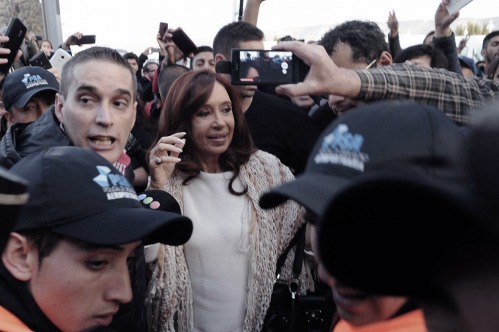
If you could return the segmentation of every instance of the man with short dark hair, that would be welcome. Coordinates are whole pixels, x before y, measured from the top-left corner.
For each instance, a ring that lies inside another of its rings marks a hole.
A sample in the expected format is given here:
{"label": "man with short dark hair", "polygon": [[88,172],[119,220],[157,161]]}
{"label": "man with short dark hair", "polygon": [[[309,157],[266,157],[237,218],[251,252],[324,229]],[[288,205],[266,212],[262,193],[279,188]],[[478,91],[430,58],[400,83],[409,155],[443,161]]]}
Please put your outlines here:
{"label": "man with short dark hair", "polygon": [[[0,143],[0,164],[8,169],[25,157],[33,153],[45,150],[50,147],[72,145],[95,151],[111,163],[131,181],[133,177],[131,159],[125,151],[136,117],[137,82],[129,64],[117,51],[106,47],[92,47],[78,53],[67,62],[61,77],[60,93],[56,95],[55,106],[51,108],[36,121],[30,124],[16,135],[15,140],[6,135]],[[113,323],[113,328],[118,328],[115,324],[123,326],[132,326],[134,330],[145,331],[145,310],[144,305],[146,281],[145,276],[145,265],[142,246],[136,250],[137,261],[130,265],[134,296],[133,302],[125,306]]]}
{"label": "man with short dark hair", "polygon": [[491,32],[485,36],[483,42],[482,47],[481,54],[484,58],[484,73],[486,73],[489,65],[495,58],[499,57],[499,30]]}
{"label": "man with short dark hair", "polygon": [[[347,21],[337,26],[326,33],[319,42],[324,48],[334,62],[338,67],[350,69],[358,69],[375,68],[392,64],[393,60],[388,48],[388,45],[385,39],[385,35],[380,28],[375,22],[369,21],[351,20],[353,21]],[[360,105],[363,101],[356,99],[338,95],[330,94],[328,100],[329,106],[336,114],[340,115],[354,107]]]}
{"label": "man with short dark hair", "polygon": [[[235,87],[241,97],[246,119],[255,145],[260,149],[276,156],[296,174],[301,173],[305,166],[307,157],[323,128],[305,113],[290,102],[272,95],[259,91],[256,85],[239,85]],[[237,21],[226,25],[220,29],[214,39],[213,48],[216,63],[223,61],[232,61],[231,49],[235,48],[263,50],[264,46],[263,42],[264,34],[259,28],[247,22]]]}
{"label": "man with short dark hair", "polygon": [[215,62],[214,58],[213,49],[209,46],[200,46],[193,52],[194,56],[190,63],[192,70],[208,70],[215,71]]}
{"label": "man with short dark hair", "polygon": [[[99,153],[112,163],[118,162],[123,155],[129,134],[135,121],[136,107],[137,83],[131,68],[119,53],[109,48],[101,47],[93,47],[78,53],[67,62],[61,77],[60,92],[56,96],[55,104],[35,122],[31,124],[18,134],[15,141],[5,136],[0,145],[0,164],[5,167],[10,168],[23,157],[31,153],[45,149],[51,146],[74,145],[91,149]],[[119,169],[124,170],[127,166],[125,162],[120,161]]]}
{"label": "man with short dark hair", "polygon": [[91,150],[74,147],[55,147],[25,157],[12,168],[11,172],[27,180],[30,197],[22,210],[15,228],[8,236],[8,240],[0,262],[0,330],[8,332],[23,331],[85,331],[110,325],[121,304],[129,303],[132,298],[132,287],[128,271],[129,264],[133,261],[135,249],[143,244],[159,242],[171,245],[180,245],[188,240],[192,232],[192,221],[178,214],[143,208],[133,188],[123,175],[101,156]]}

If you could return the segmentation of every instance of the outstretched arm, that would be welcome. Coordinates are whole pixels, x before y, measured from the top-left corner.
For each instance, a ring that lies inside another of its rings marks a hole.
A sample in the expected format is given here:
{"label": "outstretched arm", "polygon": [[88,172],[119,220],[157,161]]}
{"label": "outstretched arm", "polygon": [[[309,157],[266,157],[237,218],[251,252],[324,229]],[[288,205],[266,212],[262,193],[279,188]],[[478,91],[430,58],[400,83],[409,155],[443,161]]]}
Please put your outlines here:
{"label": "outstretched arm", "polygon": [[401,51],[401,47],[399,37],[399,23],[394,10],[391,10],[393,11],[389,12],[389,16],[387,22],[388,27],[390,31],[388,35],[388,38],[389,50],[393,58]]}
{"label": "outstretched arm", "polygon": [[244,11],[242,20],[246,22],[250,23],[256,26],[258,18],[260,6],[264,0],[247,0],[246,5]]}
{"label": "outstretched arm", "polygon": [[359,76],[355,71],[341,68],[336,65],[329,56],[323,46],[303,43],[298,41],[286,41],[273,46],[273,49],[291,51],[306,63],[310,68],[309,72],[303,82],[296,84],[281,85],[276,88],[276,92],[290,96],[315,95],[326,95],[333,94],[351,97],[355,97],[360,93],[361,81]]}
{"label": "outstretched arm", "polygon": [[441,49],[445,55],[448,61],[448,70],[462,75],[462,71],[459,63],[458,54],[456,47],[455,36],[450,27],[451,23],[455,21],[459,15],[459,11],[453,14],[449,14],[447,7],[449,0],[443,0],[438,7],[435,14],[435,33],[432,42],[435,48]]}

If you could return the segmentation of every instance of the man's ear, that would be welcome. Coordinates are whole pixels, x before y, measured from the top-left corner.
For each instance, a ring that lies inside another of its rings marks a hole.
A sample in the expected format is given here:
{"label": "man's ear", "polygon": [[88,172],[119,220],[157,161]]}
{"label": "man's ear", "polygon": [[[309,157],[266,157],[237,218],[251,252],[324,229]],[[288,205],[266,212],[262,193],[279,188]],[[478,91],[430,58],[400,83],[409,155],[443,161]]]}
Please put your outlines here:
{"label": "man's ear", "polygon": [[482,49],[481,52],[481,54],[484,58],[486,54],[486,49]]}
{"label": "man's ear", "polygon": [[64,103],[64,98],[60,93],[56,93],[55,99],[55,103],[54,108],[55,106],[55,114],[60,123],[64,123],[63,119],[64,119],[63,115],[62,110]]}
{"label": "man's ear", "polygon": [[10,112],[6,112],[5,111],[4,116],[7,122],[8,126],[11,126],[13,123],[13,116]]}
{"label": "man's ear", "polygon": [[386,51],[383,51],[377,61],[377,67],[381,67],[390,65],[394,62],[390,53]]}
{"label": "man's ear", "polygon": [[215,63],[219,62],[220,61],[228,61],[226,57],[222,54],[221,53],[217,53],[215,56]]}
{"label": "man's ear", "polygon": [[32,277],[32,271],[38,268],[38,252],[28,241],[26,237],[20,234],[13,232],[11,232],[8,239],[6,247],[2,255],[2,261],[7,270],[17,279],[23,281],[29,281]]}

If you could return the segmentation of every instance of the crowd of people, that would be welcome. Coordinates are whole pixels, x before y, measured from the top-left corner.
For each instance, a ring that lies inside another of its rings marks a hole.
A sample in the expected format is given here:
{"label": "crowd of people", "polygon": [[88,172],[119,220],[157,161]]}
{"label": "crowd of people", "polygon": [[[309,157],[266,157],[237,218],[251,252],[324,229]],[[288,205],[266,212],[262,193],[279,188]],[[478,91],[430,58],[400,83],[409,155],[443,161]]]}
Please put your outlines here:
{"label": "crowd of people", "polygon": [[[198,46],[194,52],[184,55],[172,39],[176,27],[156,35],[159,50],[149,47],[140,54],[95,46],[73,53],[83,35],[77,31],[59,46],[72,55],[61,70],[28,65],[34,49],[51,57],[55,50],[51,42],[29,33],[10,71],[1,79],[0,138],[0,331],[301,331],[310,332],[495,331],[499,323],[493,309],[499,302],[499,235],[498,231],[499,163],[494,143],[499,137],[499,31],[491,31],[482,42],[483,68],[460,54],[467,40],[457,44],[451,26],[460,13],[449,14],[444,0],[435,9],[435,27],[420,44],[401,49],[395,12],[388,13],[388,37],[375,22],[358,19],[341,22],[315,41],[307,42],[286,36],[271,48],[291,52],[309,67],[303,82],[281,85],[232,85],[227,65],[232,59],[232,49],[264,50],[265,33],[256,25],[263,0],[247,0],[242,18],[221,27],[210,45]],[[287,297],[275,293],[279,282],[289,285]],[[304,305],[306,297],[315,299],[313,309]],[[158,51],[159,60],[149,59],[150,53]],[[0,47],[0,55],[12,51]]]}

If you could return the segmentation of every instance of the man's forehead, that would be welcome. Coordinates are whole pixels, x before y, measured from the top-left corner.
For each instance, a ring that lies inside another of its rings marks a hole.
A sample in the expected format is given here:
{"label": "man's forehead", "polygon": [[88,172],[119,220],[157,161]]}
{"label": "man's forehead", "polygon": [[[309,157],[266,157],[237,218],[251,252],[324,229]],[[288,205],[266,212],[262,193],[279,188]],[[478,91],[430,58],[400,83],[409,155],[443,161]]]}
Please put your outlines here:
{"label": "man's forehead", "polygon": [[116,86],[116,89],[124,89],[132,91],[133,89],[133,77],[129,68],[109,61],[89,61],[80,63],[74,66],[73,77],[70,87],[76,90],[83,86],[94,87],[101,84],[109,84],[106,82],[114,77],[119,77],[119,86]]}
{"label": "man's forehead", "polygon": [[499,40],[499,35],[497,35],[493,37],[490,39],[490,42],[498,42]]}

